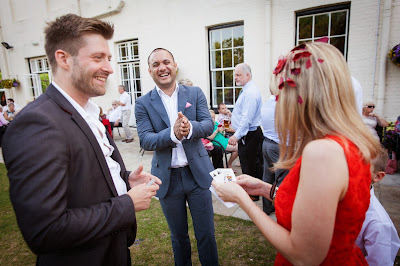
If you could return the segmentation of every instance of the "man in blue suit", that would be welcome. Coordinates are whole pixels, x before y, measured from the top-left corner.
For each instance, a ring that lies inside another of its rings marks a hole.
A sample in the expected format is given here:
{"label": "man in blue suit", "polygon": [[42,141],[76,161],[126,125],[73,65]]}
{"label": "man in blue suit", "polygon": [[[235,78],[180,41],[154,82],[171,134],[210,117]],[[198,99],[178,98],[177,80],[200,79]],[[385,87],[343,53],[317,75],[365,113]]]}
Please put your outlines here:
{"label": "man in blue suit", "polygon": [[191,247],[188,232],[186,201],[188,203],[193,221],[201,265],[218,265],[218,257],[214,231],[214,225],[212,199],[209,189],[212,179],[209,173],[213,168],[209,156],[200,139],[211,135],[214,126],[208,110],[205,96],[199,87],[178,85],[176,81],[177,65],[172,54],[167,50],[160,47],[152,51],[148,59],[149,72],[156,84],[155,88],[145,95],[137,99],[135,109],[137,128],[141,146],[146,150],[154,150],[151,173],[163,181],[157,194],[170,229],[175,262],[176,265],[191,265]]}

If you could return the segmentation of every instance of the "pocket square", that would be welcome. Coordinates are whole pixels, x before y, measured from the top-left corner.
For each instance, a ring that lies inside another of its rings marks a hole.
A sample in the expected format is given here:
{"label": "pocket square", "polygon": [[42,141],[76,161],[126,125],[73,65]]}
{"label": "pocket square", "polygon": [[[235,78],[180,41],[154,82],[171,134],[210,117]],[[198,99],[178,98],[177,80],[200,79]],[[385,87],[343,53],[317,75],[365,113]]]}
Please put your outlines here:
{"label": "pocket square", "polygon": [[188,108],[189,107],[193,105],[191,104],[188,102],[187,101],[185,108]]}

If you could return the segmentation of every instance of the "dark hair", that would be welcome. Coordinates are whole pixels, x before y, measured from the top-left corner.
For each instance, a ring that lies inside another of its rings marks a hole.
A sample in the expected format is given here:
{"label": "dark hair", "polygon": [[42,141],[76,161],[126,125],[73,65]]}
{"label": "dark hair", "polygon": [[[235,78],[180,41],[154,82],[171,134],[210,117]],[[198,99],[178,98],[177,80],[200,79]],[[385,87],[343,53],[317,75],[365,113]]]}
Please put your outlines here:
{"label": "dark hair", "polygon": [[148,59],[148,66],[150,66],[150,64],[149,60],[151,55],[155,52],[159,50],[163,50],[168,52],[171,56],[174,62],[175,62],[173,54],[168,50],[164,48],[156,48],[149,54]]}
{"label": "dark hair", "polygon": [[44,31],[45,35],[45,51],[53,71],[55,72],[57,68],[57,63],[55,57],[55,53],[59,48],[74,56],[78,55],[78,50],[83,46],[82,38],[85,34],[90,33],[99,34],[107,40],[113,38],[114,28],[113,24],[96,19],[88,18],[84,18],[74,14],[67,14],[57,18],[53,21],[47,23],[47,26]]}
{"label": "dark hair", "polygon": [[14,102],[13,98],[8,98],[7,100],[11,102]]}

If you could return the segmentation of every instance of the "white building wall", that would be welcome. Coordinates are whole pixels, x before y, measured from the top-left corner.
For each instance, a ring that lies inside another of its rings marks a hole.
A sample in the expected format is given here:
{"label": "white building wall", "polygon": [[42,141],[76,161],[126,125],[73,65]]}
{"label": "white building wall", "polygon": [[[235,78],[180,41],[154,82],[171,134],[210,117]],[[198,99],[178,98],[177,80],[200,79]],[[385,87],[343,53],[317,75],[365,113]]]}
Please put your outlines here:
{"label": "white building wall", "polygon": [[[23,75],[29,73],[28,58],[45,55],[43,30],[46,22],[69,12],[84,16],[95,16],[114,23],[115,27],[114,37],[109,43],[113,55],[112,64],[114,71],[107,83],[108,90],[105,96],[94,99],[104,109],[108,109],[112,100],[118,98],[117,86],[120,82],[116,57],[116,42],[138,38],[142,90],[145,94],[155,86],[147,70],[147,57],[154,48],[161,47],[169,49],[174,55],[179,67],[179,78],[188,78],[203,89],[209,102],[210,88],[208,42],[208,27],[240,21],[244,22],[245,62],[252,67],[254,79],[266,99],[269,94],[268,90],[270,74],[280,55],[284,54],[293,47],[295,40],[295,12],[331,4],[344,3],[336,0],[287,0],[283,1],[263,0],[244,1],[240,0],[205,0],[201,1],[189,0],[160,0],[156,1],[138,0],[133,1],[111,0],[67,0],[63,1],[51,0],[0,0],[0,40],[7,42],[15,48],[7,50],[0,46],[0,67],[4,78],[13,77],[18,78],[22,83],[20,87],[7,90],[7,97],[13,97],[21,106],[25,105],[30,96]],[[378,0],[351,0],[348,52],[348,62],[351,74],[359,80],[364,90],[364,98],[369,98],[376,94],[379,70],[374,69],[377,46],[377,38]],[[400,113],[399,68],[388,61],[387,66],[385,96],[384,117],[392,122]],[[400,14],[400,0],[393,0],[392,9],[390,39],[390,49],[400,41],[400,17],[393,14]],[[266,17],[270,10],[271,17]],[[381,57],[378,53],[377,60]]]}

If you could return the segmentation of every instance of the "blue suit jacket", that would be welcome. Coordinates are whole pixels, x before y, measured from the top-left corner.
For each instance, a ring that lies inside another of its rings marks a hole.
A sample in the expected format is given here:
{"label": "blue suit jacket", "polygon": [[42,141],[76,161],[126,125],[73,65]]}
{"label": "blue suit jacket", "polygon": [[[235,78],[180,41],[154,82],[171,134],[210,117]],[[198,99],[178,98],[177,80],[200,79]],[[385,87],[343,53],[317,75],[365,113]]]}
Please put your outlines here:
{"label": "blue suit jacket", "polygon": [[[155,151],[152,162],[151,173],[160,178],[163,183],[157,193],[158,198],[164,198],[168,191],[171,169],[172,150],[177,145],[170,139],[170,133],[174,126],[170,124],[167,112],[159,95],[155,87],[154,89],[136,100],[135,111],[136,121],[141,147],[147,150]],[[192,135],[190,139],[184,140],[182,142],[192,174],[200,187],[207,188],[210,186],[212,179],[209,173],[213,168],[209,156],[202,143],[200,138],[204,138],[212,134],[214,126],[207,105],[205,95],[199,87],[192,87],[179,85],[178,100],[178,112],[181,111],[190,121],[192,125]],[[187,103],[191,103],[191,107],[186,107]]]}

